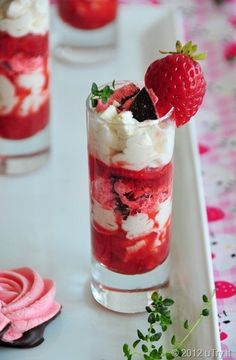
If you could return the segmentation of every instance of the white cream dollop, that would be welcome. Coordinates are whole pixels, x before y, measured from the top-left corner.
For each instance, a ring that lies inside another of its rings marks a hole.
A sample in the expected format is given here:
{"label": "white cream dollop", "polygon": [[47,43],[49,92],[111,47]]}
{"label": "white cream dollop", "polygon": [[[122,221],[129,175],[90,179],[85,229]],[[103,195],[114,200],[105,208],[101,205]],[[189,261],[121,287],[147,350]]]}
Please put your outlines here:
{"label": "white cream dollop", "polygon": [[171,215],[172,207],[172,201],[170,196],[166,201],[163,202],[158,205],[158,212],[155,218],[155,219],[158,224],[160,228],[163,228],[167,221]]}
{"label": "white cream dollop", "polygon": [[137,252],[141,249],[146,246],[146,244],[145,240],[141,240],[137,241],[134,245],[128,246],[126,247],[126,251],[130,254],[136,253]]}
{"label": "white cream dollop", "polygon": [[112,210],[106,209],[101,206],[96,200],[93,200],[92,211],[92,215],[95,222],[103,228],[108,230],[110,231],[114,231],[118,229],[118,225],[116,223],[116,219],[114,214]]}
{"label": "white cream dollop", "polygon": [[154,168],[163,166],[170,162],[172,158],[174,146],[174,141],[175,125],[174,121],[169,120],[165,120],[161,122],[151,120],[147,120],[141,123],[135,119],[130,111],[124,111],[117,115],[115,106],[111,105],[105,112],[99,114],[95,111],[91,117],[89,129],[89,149],[93,156],[94,156],[108,165],[118,165],[127,169],[138,171],[148,167]]}
{"label": "white cream dollop", "polygon": [[48,0],[2,0],[0,3],[0,31],[5,31],[10,35],[14,37],[20,37],[29,34],[43,35],[47,33],[49,29],[49,7]]}
{"label": "white cream dollop", "polygon": [[14,86],[8,78],[2,75],[0,75],[0,114],[5,115],[5,114],[9,114],[12,111],[18,100],[17,96],[15,94],[15,88]]}
{"label": "white cream dollop", "polygon": [[128,218],[127,219],[122,221],[122,229],[127,232],[127,233],[126,237],[131,240],[136,238],[140,236],[143,236],[150,233],[153,229],[154,225],[154,221],[151,219],[149,219],[148,215],[143,213],[139,213],[137,214],[128,216]]}
{"label": "white cream dollop", "polygon": [[43,73],[43,69],[39,69],[29,74],[23,74],[18,77],[18,81],[17,81],[20,86],[26,89],[28,89],[32,92],[22,101],[19,111],[20,115],[24,116],[28,114],[28,113],[32,111],[34,112],[38,111],[49,95],[47,90],[43,90],[43,89],[45,82],[45,77]]}

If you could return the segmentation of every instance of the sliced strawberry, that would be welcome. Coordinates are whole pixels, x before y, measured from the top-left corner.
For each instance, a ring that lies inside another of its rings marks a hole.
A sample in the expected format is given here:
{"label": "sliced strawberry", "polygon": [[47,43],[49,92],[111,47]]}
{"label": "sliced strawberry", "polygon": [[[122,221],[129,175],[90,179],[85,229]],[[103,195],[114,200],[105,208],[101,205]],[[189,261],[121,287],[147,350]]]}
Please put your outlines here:
{"label": "sliced strawberry", "polygon": [[110,102],[113,103],[115,101],[119,103],[119,104],[123,104],[127,99],[132,97],[140,91],[139,87],[137,87],[134,83],[130,83],[126,85],[125,85],[120,88],[119,88],[113,93],[109,99]]}
{"label": "sliced strawberry", "polygon": [[136,97],[136,95],[132,97],[125,101],[122,106],[122,110],[127,111],[129,110],[134,101]]}
{"label": "sliced strawberry", "polygon": [[104,104],[101,99],[98,99],[98,102],[96,108],[97,112],[103,112],[107,109],[110,104],[108,106],[108,103],[106,103]]}
{"label": "sliced strawberry", "polygon": [[114,93],[109,97],[108,101],[104,104],[103,104],[101,99],[98,100],[98,103],[96,107],[97,112],[101,112],[105,111],[108,107],[114,103],[117,105],[122,105],[124,102],[138,93],[140,89],[134,83],[130,83],[128,84],[123,86],[114,91]]}

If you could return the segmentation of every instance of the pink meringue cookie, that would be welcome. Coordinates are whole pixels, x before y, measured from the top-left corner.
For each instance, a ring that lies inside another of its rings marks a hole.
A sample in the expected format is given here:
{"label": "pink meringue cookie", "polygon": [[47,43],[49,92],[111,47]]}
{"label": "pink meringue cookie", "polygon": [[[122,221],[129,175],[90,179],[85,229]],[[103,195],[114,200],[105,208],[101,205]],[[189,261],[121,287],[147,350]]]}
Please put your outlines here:
{"label": "pink meringue cookie", "polygon": [[[61,309],[61,305],[54,300],[55,296],[55,285],[52,280],[42,279],[37,272],[29,268],[21,268],[7,271],[0,271],[0,333],[3,332],[1,341],[10,343],[21,338],[25,332],[34,328],[48,321],[57,315]],[[3,333],[4,328],[7,330]]]}

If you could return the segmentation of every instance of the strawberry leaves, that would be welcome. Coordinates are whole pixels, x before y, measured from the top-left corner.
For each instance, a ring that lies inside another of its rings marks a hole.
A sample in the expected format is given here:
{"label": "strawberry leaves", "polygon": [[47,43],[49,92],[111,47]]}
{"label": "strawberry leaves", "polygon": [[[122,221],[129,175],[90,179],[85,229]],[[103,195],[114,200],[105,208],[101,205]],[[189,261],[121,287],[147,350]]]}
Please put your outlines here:
{"label": "strawberry leaves", "polygon": [[162,54],[181,54],[186,55],[190,57],[195,60],[204,60],[206,57],[207,56],[205,52],[204,52],[197,54],[196,54],[198,47],[195,43],[194,45],[191,40],[189,41],[184,45],[178,40],[176,43],[176,50],[175,52],[171,51],[164,51],[160,50],[158,51]]}

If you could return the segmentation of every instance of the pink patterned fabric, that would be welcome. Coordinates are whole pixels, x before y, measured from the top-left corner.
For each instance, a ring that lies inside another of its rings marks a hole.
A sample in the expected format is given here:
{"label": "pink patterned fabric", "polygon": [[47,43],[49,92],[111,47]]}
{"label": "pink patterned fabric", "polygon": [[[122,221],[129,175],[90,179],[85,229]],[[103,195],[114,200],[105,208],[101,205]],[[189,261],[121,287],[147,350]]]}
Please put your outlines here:
{"label": "pink patterned fabric", "polygon": [[[212,249],[212,255],[218,307],[220,336],[221,336],[223,357],[226,360],[236,360],[236,60],[236,0],[227,0],[219,6],[212,0],[172,0],[170,4],[174,4],[183,12],[187,39],[191,39],[199,45],[199,49],[207,51],[208,55],[207,60],[203,64],[208,86],[207,94],[201,111],[198,116],[199,151],[200,151],[207,206],[207,211]],[[161,0],[161,4],[169,4],[169,0]]]}

